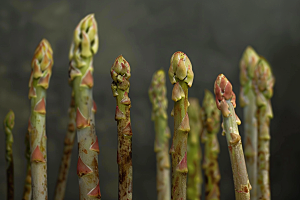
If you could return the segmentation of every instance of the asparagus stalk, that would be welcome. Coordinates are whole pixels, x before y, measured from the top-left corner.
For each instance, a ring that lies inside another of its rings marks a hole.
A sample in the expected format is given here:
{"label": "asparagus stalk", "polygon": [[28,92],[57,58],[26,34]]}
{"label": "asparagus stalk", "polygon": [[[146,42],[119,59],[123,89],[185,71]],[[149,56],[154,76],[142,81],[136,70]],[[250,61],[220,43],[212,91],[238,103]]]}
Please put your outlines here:
{"label": "asparagus stalk", "polygon": [[188,137],[187,146],[188,151],[187,158],[188,173],[187,190],[187,199],[192,200],[200,200],[202,192],[202,184],[203,180],[202,175],[201,164],[202,154],[200,144],[200,134],[203,128],[201,117],[201,109],[199,104],[199,100],[196,98],[189,98],[190,106],[188,107],[188,111],[190,122],[190,132]]}
{"label": "asparagus stalk", "polygon": [[168,126],[167,115],[166,111],[168,105],[168,101],[166,97],[166,86],[165,73],[163,70],[159,70],[153,75],[151,85],[149,89],[149,97],[152,104],[153,105],[152,110],[152,119],[155,124],[155,136],[154,151],[156,152],[157,170],[157,192],[158,200],[170,200],[171,196],[170,189],[170,160],[168,150],[169,146],[170,130]]}
{"label": "asparagus stalk", "polygon": [[6,168],[7,176],[7,200],[13,200],[14,198],[14,171],[13,152],[12,146],[13,142],[13,138],[12,129],[14,128],[14,124],[15,116],[13,111],[11,109],[7,114],[4,120],[4,128],[6,139],[6,154],[7,170]]}
{"label": "asparagus stalk", "polygon": [[244,52],[240,62],[240,81],[241,85],[240,98],[240,104],[243,109],[245,122],[244,127],[245,136],[244,140],[245,148],[246,166],[248,170],[249,180],[252,186],[252,190],[250,191],[251,199],[257,200],[257,145],[258,147],[257,138],[258,138],[257,131],[257,127],[256,110],[257,110],[255,94],[252,85],[252,78],[253,80],[255,65],[256,67],[259,57],[252,47],[248,46]]}
{"label": "asparagus stalk", "polygon": [[205,187],[205,200],[220,200],[220,192],[219,183],[221,178],[220,173],[218,162],[218,155],[220,151],[219,143],[217,138],[217,134],[220,128],[220,112],[216,106],[213,95],[210,91],[206,90],[205,89],[205,93],[203,103],[203,109],[204,115],[203,113],[204,129],[203,134],[206,136],[204,141],[205,143],[205,151],[203,165],[202,165],[205,172],[205,177],[206,182]]}
{"label": "asparagus stalk", "polygon": [[31,171],[30,156],[31,154],[30,149],[29,132],[30,131],[29,129],[31,125],[29,120],[28,129],[25,138],[25,143],[26,147],[25,156],[27,160],[27,166],[25,182],[23,194],[23,196],[22,200],[31,200],[32,195],[31,184]]}
{"label": "asparagus stalk", "polygon": [[241,122],[235,113],[234,109],[236,106],[235,99],[235,95],[232,89],[232,85],[224,75],[220,74],[217,78],[214,85],[214,91],[216,98],[216,104],[219,110],[221,110],[223,117],[223,123],[224,131],[226,136],[231,162],[234,182],[235,188],[235,192],[236,200],[249,200],[251,187],[248,177],[244,156],[241,140],[238,129],[238,126]]}
{"label": "asparagus stalk", "polygon": [[48,199],[47,182],[47,145],[46,128],[45,130],[46,122],[46,91],[49,85],[50,77],[51,79],[53,61],[52,56],[53,52],[49,42],[45,39],[43,39],[38,46],[35,51],[31,65],[32,66],[32,70],[29,83],[29,99],[31,99],[31,115],[29,125],[30,144],[31,158],[32,186],[32,200]]}
{"label": "asparagus stalk", "polygon": [[132,132],[131,127],[130,112],[131,102],[128,96],[130,83],[129,79],[131,76],[129,63],[121,55],[116,58],[114,63],[111,68],[111,77],[113,80],[111,87],[113,95],[116,99],[116,104],[117,104],[115,112],[115,120],[117,121],[118,139],[117,161],[118,165],[119,175],[119,183],[118,200],[132,200]]}
{"label": "asparagus stalk", "polygon": [[274,77],[273,77],[271,68],[268,62],[264,58],[260,58],[260,59],[254,71],[253,86],[256,95],[256,99],[257,113],[256,113],[258,124],[258,195],[259,199],[266,200],[271,199],[270,190],[269,166],[270,148],[270,127],[269,129],[270,120],[273,116],[272,108],[270,99],[273,95],[273,88],[275,81]]}
{"label": "asparagus stalk", "polygon": [[64,151],[59,171],[59,175],[56,186],[54,199],[57,200],[63,200],[65,195],[65,191],[69,169],[71,161],[71,158],[74,141],[76,129],[75,128],[76,124],[75,120],[76,116],[75,102],[74,95],[73,93],[72,96],[69,111],[68,110],[69,117],[69,121],[67,133],[64,140]]}
{"label": "asparagus stalk", "polygon": [[73,42],[70,49],[69,60],[70,60],[69,75],[69,81],[73,88],[74,94],[76,114],[76,123],[78,146],[78,151],[77,174],[79,178],[79,186],[80,200],[95,198],[97,199],[101,199],[101,195],[99,183],[98,160],[99,149],[97,136],[95,132],[95,126],[94,115],[92,111],[93,107],[93,97],[92,92],[93,82],[93,78],[92,74],[93,70],[93,55],[98,51],[98,43],[97,24],[93,14],[90,14],[80,21],[74,32]]}
{"label": "asparagus stalk", "polygon": [[194,74],[192,70],[192,65],[187,55],[182,52],[177,52],[173,54],[170,63],[169,73],[168,71],[170,81],[174,86],[172,92],[172,99],[174,102],[174,107],[173,111],[174,115],[174,131],[172,143],[170,151],[172,158],[172,182],[171,199],[178,200],[178,199],[185,200],[186,198],[186,182],[188,169],[187,166],[187,137],[190,130],[189,119],[187,111],[188,107],[188,87],[191,87],[193,82]]}

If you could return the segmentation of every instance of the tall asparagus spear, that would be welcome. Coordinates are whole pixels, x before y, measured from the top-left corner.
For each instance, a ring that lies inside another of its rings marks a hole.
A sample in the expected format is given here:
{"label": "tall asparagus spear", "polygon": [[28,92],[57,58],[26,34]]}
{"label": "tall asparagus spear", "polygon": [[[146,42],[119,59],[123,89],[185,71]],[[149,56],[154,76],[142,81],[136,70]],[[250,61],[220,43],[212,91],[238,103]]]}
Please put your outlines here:
{"label": "tall asparagus spear", "polygon": [[14,198],[14,171],[13,152],[12,148],[13,140],[12,130],[14,126],[14,124],[15,116],[13,111],[11,109],[7,114],[4,120],[4,129],[6,137],[6,154],[7,170],[6,168],[7,176],[7,200],[13,200]]}
{"label": "tall asparagus spear", "polygon": [[53,52],[49,42],[45,39],[43,39],[38,46],[35,51],[31,64],[32,70],[29,83],[29,99],[31,99],[31,115],[29,125],[30,144],[31,158],[32,186],[32,200],[48,199],[47,182],[47,145],[46,128],[45,130],[46,122],[46,91],[48,87],[52,72],[53,59],[52,56]]}
{"label": "tall asparagus spear", "polygon": [[253,80],[255,65],[256,67],[259,57],[252,47],[248,46],[244,52],[240,62],[240,77],[241,89],[239,98],[241,107],[243,107],[245,124],[244,125],[245,136],[244,141],[245,146],[246,166],[248,170],[249,180],[252,186],[252,190],[250,192],[252,200],[257,200],[257,150],[258,146],[257,139],[258,138],[257,131],[257,127],[256,110],[257,110],[255,94],[252,85],[252,78]]}
{"label": "tall asparagus spear", "polygon": [[210,91],[206,90],[205,89],[205,93],[203,103],[203,109],[204,115],[203,113],[204,128],[203,135],[205,135],[205,140],[202,142],[205,142],[205,151],[204,155],[203,168],[205,171],[206,182],[205,187],[205,192],[206,200],[220,200],[220,192],[219,183],[221,178],[220,173],[218,162],[218,155],[220,151],[219,144],[217,137],[217,133],[219,132],[220,126],[220,112],[216,106],[215,101],[213,95]]}
{"label": "tall asparagus spear", "polygon": [[187,158],[188,173],[187,192],[187,199],[192,200],[201,200],[203,178],[202,177],[201,162],[202,154],[200,144],[200,133],[202,132],[203,126],[201,118],[201,109],[199,104],[199,100],[196,98],[189,98],[190,105],[188,108],[188,113],[190,121],[190,132],[188,137],[187,146],[188,151]]}
{"label": "tall asparagus spear", "polygon": [[23,194],[23,196],[22,200],[31,200],[32,195],[31,182],[31,169],[30,158],[31,154],[30,149],[29,132],[30,131],[29,129],[31,126],[29,121],[28,125],[28,129],[25,138],[25,143],[26,147],[25,156],[27,160],[27,166],[25,182]]}
{"label": "tall asparagus spear", "polygon": [[154,151],[156,152],[157,170],[157,192],[158,200],[170,200],[171,196],[170,189],[170,160],[168,150],[169,146],[170,130],[168,126],[167,115],[166,111],[168,105],[168,101],[166,97],[166,82],[165,73],[163,70],[159,70],[153,75],[151,85],[149,89],[149,94],[150,100],[153,106],[152,109],[152,119],[155,124],[155,136]]}
{"label": "tall asparagus spear", "polygon": [[254,72],[253,85],[256,96],[257,113],[258,129],[258,195],[259,199],[267,200],[271,199],[270,190],[269,170],[270,142],[270,130],[269,126],[270,120],[273,116],[272,108],[270,99],[273,95],[273,87],[275,82],[270,65],[264,58],[260,58]]}
{"label": "tall asparagus spear", "polygon": [[170,151],[172,158],[172,182],[171,199],[177,200],[179,199],[186,200],[186,182],[188,169],[187,166],[187,137],[190,130],[189,119],[187,111],[189,102],[188,101],[188,87],[191,87],[193,82],[194,74],[192,70],[192,65],[187,55],[182,52],[177,52],[173,54],[170,63],[169,73],[168,71],[170,81],[174,86],[172,92],[172,99],[174,102],[174,133],[171,147]]}
{"label": "tall asparagus spear", "polygon": [[88,199],[92,198],[101,199],[101,195],[99,183],[98,160],[99,149],[97,136],[95,132],[95,128],[94,115],[92,111],[93,107],[93,97],[92,92],[93,82],[93,78],[92,74],[93,70],[93,55],[98,51],[98,43],[97,24],[93,14],[90,14],[80,21],[74,32],[73,42],[70,49],[69,60],[70,60],[69,75],[69,81],[73,88],[75,101],[76,117],[76,123],[78,146],[78,153],[79,153],[77,165],[77,174],[79,178],[79,186],[80,200]]}
{"label": "tall asparagus spear", "polygon": [[111,68],[111,77],[113,80],[111,87],[113,95],[116,99],[116,104],[117,104],[115,112],[115,120],[117,121],[118,137],[118,142],[117,159],[119,174],[119,185],[118,200],[132,200],[132,132],[131,127],[130,112],[131,102],[128,96],[130,83],[129,79],[131,76],[129,63],[126,61],[122,55],[121,55],[116,58],[114,63]]}
{"label": "tall asparagus spear", "polygon": [[224,75],[220,74],[217,78],[214,85],[214,91],[216,98],[216,104],[219,110],[221,110],[223,117],[223,123],[224,131],[226,136],[231,162],[234,182],[235,188],[235,192],[236,200],[249,200],[251,187],[248,177],[242,146],[241,139],[240,134],[239,136],[238,126],[241,122],[235,113],[234,107],[236,107],[235,96],[234,92],[232,90],[232,85]]}
{"label": "tall asparagus spear", "polygon": [[71,158],[74,141],[76,129],[75,128],[76,124],[75,120],[76,116],[75,102],[74,95],[73,93],[72,96],[69,111],[68,110],[69,117],[69,121],[67,133],[65,137],[64,144],[64,151],[60,167],[58,180],[57,181],[55,192],[55,196],[54,199],[57,200],[63,200],[65,195],[65,191],[69,169],[71,161]]}

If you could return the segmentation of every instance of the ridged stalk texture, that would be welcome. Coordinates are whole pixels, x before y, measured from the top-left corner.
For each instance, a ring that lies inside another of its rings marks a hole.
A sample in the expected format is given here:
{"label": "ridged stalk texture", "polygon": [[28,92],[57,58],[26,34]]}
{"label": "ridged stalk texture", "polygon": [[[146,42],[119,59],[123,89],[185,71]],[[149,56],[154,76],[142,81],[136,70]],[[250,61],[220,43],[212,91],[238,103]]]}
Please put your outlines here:
{"label": "ridged stalk texture", "polygon": [[244,125],[244,129],[245,137],[244,136],[245,151],[246,165],[248,172],[250,182],[252,186],[252,190],[250,191],[251,199],[253,200],[257,200],[257,151],[258,147],[257,122],[256,113],[257,109],[256,102],[256,96],[253,89],[252,84],[252,80],[254,76],[254,70],[257,64],[259,57],[252,47],[247,47],[242,56],[240,63],[240,81],[241,87],[240,94],[239,98],[241,107],[243,108],[244,120],[245,121]]}
{"label": "ridged stalk texture", "polygon": [[220,112],[215,104],[215,100],[213,94],[209,91],[205,89],[205,93],[203,103],[203,115],[204,129],[202,133],[202,142],[205,143],[203,164],[202,166],[204,170],[205,174],[205,200],[220,200],[220,190],[219,185],[221,177],[219,167],[218,160],[218,156],[220,149],[218,140],[217,135],[219,131],[220,127]]}
{"label": "ridged stalk texture", "polygon": [[236,107],[235,96],[234,92],[232,90],[232,85],[224,75],[220,74],[217,78],[214,85],[214,91],[216,98],[216,104],[218,108],[221,112],[223,116],[223,126],[227,141],[231,163],[234,182],[236,200],[249,200],[251,187],[248,177],[245,161],[241,140],[238,129],[238,126],[241,122],[235,113],[234,107]]}
{"label": "ridged stalk texture", "polygon": [[260,58],[254,72],[253,85],[256,96],[256,100],[257,112],[256,114],[258,123],[258,198],[263,200],[267,200],[271,199],[270,188],[269,166],[270,148],[270,129],[269,125],[270,123],[270,119],[273,118],[273,113],[270,99],[273,95],[273,87],[275,82],[270,65],[264,58]]}
{"label": "ridged stalk texture", "polygon": [[203,126],[201,116],[201,109],[198,98],[189,98],[190,105],[188,108],[188,113],[190,121],[190,132],[188,137],[187,150],[187,163],[188,169],[187,192],[187,200],[200,200],[202,193],[202,185],[203,181],[202,174],[201,163],[202,155],[200,143],[200,134],[203,130]]}
{"label": "ridged stalk texture", "polygon": [[115,119],[117,122],[118,138],[117,159],[119,175],[118,198],[120,200],[132,200],[132,175],[133,171],[132,166],[132,133],[130,116],[130,112],[131,102],[128,96],[130,83],[129,79],[131,76],[129,63],[125,59],[121,54],[116,59],[114,63],[111,68],[111,77],[113,81],[111,85],[112,92],[114,97],[116,97],[116,102]]}
{"label": "ridged stalk texture", "polygon": [[182,52],[175,52],[171,58],[169,71],[168,73],[170,81],[174,86],[172,92],[172,99],[174,102],[174,106],[173,110],[174,116],[174,132],[170,152],[172,159],[172,179],[171,200],[186,200],[186,188],[188,168],[187,167],[187,139],[190,128],[189,121],[189,117],[187,112],[189,103],[188,100],[188,87],[191,87],[193,82],[194,74],[192,70],[192,65],[187,55]]}
{"label": "ridged stalk texture", "polygon": [[95,130],[95,124],[93,111],[93,93],[92,89],[94,84],[92,73],[93,73],[93,55],[98,51],[98,41],[97,24],[93,14],[90,14],[80,21],[74,32],[73,42],[70,49],[69,60],[70,60],[69,75],[69,81],[73,88],[75,101],[76,117],[76,124],[78,147],[78,153],[77,172],[79,183],[80,200],[89,199],[101,199],[100,185],[99,181],[98,160],[99,149],[98,140]]}
{"label": "ridged stalk texture", "polygon": [[13,137],[12,130],[14,127],[14,123],[15,117],[14,112],[10,110],[7,114],[4,120],[4,128],[6,143],[6,158],[7,166],[6,164],[7,180],[7,200],[13,200],[14,198],[14,171],[13,152],[12,146],[13,144]]}
{"label": "ridged stalk texture", "polygon": [[22,200],[31,200],[32,195],[31,182],[31,172],[30,155],[31,157],[30,147],[29,134],[30,122],[28,125],[28,129],[25,136],[25,144],[26,148],[25,155],[27,162],[26,175],[23,194]]}
{"label": "ridged stalk texture", "polygon": [[157,180],[157,200],[170,200],[171,196],[170,175],[170,167],[169,146],[170,130],[168,126],[168,120],[167,111],[168,101],[166,95],[167,92],[166,87],[166,82],[165,73],[163,70],[159,70],[154,73],[151,84],[149,90],[149,97],[152,104],[152,117],[151,117],[154,122],[155,126],[155,133],[154,152],[156,153],[157,171],[156,182]]}
{"label": "ridged stalk texture", "polygon": [[76,133],[76,115],[75,102],[74,95],[72,95],[71,101],[68,113],[69,117],[68,129],[64,140],[64,146],[63,155],[59,171],[59,175],[56,186],[54,199],[57,200],[63,200],[65,195],[65,191],[67,180],[69,170],[71,161],[72,149],[73,149],[74,141]]}
{"label": "ridged stalk texture", "polygon": [[31,64],[32,70],[29,83],[29,94],[28,96],[31,101],[31,113],[28,130],[29,130],[30,141],[31,161],[32,189],[32,199],[35,200],[48,199],[47,180],[47,147],[46,124],[46,91],[48,88],[52,72],[53,60],[52,54],[53,54],[50,44],[47,40],[43,39],[38,46],[35,51]]}

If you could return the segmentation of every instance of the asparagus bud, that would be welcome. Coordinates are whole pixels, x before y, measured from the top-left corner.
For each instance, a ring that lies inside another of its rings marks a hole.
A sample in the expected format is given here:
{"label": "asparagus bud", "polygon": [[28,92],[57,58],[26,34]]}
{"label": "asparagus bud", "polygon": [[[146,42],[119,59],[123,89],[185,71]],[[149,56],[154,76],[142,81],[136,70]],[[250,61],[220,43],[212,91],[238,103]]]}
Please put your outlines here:
{"label": "asparagus bud", "polygon": [[238,129],[237,124],[238,126],[241,122],[235,113],[234,107],[236,106],[235,101],[235,95],[232,89],[232,85],[224,75],[220,74],[217,78],[214,85],[214,89],[216,104],[219,110],[221,110],[223,117],[223,124],[228,146],[231,162],[234,182],[235,188],[235,195],[237,200],[249,200],[251,187],[248,177],[244,156],[241,140]]}
{"label": "asparagus bud", "polygon": [[166,86],[165,73],[163,70],[159,70],[153,75],[151,85],[149,89],[149,97],[152,104],[152,119],[155,124],[155,132],[156,132],[155,136],[154,151],[156,152],[157,170],[157,192],[158,200],[170,200],[171,196],[170,189],[170,160],[168,150],[169,146],[170,130],[168,126],[167,116],[166,109],[167,111],[168,102],[166,96]]}
{"label": "asparagus bud", "polygon": [[14,198],[14,170],[13,153],[12,146],[13,142],[13,138],[12,129],[14,128],[14,124],[15,116],[13,111],[11,109],[6,116],[4,120],[4,128],[6,139],[6,159],[7,165],[6,169],[7,175],[7,200],[13,200]]}
{"label": "asparagus bud", "polygon": [[31,126],[30,122],[29,120],[28,127],[25,138],[25,143],[26,147],[25,156],[27,160],[27,166],[25,182],[24,187],[23,196],[22,200],[31,200],[32,193],[31,184],[32,184],[31,177],[31,173],[30,156],[31,156],[30,147],[29,134]]}
{"label": "asparagus bud", "polygon": [[113,95],[116,99],[116,104],[117,104],[115,112],[115,120],[117,121],[118,137],[118,142],[117,159],[119,174],[119,185],[118,200],[132,200],[132,132],[131,127],[130,112],[131,102],[128,96],[130,83],[129,79],[131,75],[130,72],[130,65],[121,54],[116,59],[114,63],[111,68],[111,77],[113,80],[111,87]]}
{"label": "asparagus bud", "polygon": [[187,166],[187,137],[190,130],[189,119],[187,111],[188,107],[188,87],[192,86],[194,75],[192,69],[192,65],[187,55],[182,52],[177,52],[173,54],[170,63],[169,73],[169,78],[171,82],[174,86],[172,92],[172,99],[174,102],[174,131],[172,143],[170,151],[172,158],[172,192],[171,199],[174,200],[180,199],[185,200],[186,198],[186,182],[188,169]]}

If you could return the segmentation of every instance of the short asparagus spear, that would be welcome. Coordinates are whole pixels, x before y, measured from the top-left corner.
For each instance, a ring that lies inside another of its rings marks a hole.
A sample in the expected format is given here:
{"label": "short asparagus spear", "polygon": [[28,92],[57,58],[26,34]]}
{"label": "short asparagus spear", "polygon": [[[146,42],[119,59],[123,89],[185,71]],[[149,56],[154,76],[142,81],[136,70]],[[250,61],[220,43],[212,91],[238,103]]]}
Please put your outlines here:
{"label": "short asparagus spear", "polygon": [[14,198],[14,171],[13,152],[12,148],[13,140],[12,130],[14,126],[14,124],[15,116],[13,111],[11,109],[6,116],[4,120],[4,129],[6,137],[6,158],[7,166],[6,170],[7,174],[7,200],[13,200]]}
{"label": "short asparagus spear", "polygon": [[151,85],[149,89],[149,94],[150,100],[152,104],[152,119],[155,124],[155,136],[154,151],[156,152],[157,170],[157,192],[158,200],[170,200],[171,196],[170,189],[170,164],[169,151],[168,153],[169,146],[170,130],[168,126],[168,119],[166,111],[168,105],[168,101],[166,97],[166,82],[165,73],[163,70],[159,70],[153,75]]}
{"label": "short asparagus spear", "polygon": [[202,142],[205,142],[205,149],[203,165],[202,165],[205,172],[206,181],[205,188],[205,200],[220,200],[220,192],[219,183],[221,178],[220,173],[218,162],[218,155],[220,151],[219,144],[217,137],[217,133],[219,132],[220,126],[220,112],[216,106],[213,94],[209,91],[205,89],[205,94],[203,102],[203,109],[204,115],[203,113],[204,128],[203,135],[205,135],[205,140]]}
{"label": "short asparagus spear", "polygon": [[93,70],[93,55],[98,51],[98,41],[97,24],[93,14],[90,14],[80,21],[74,32],[74,36],[69,55],[70,64],[69,71],[69,81],[73,88],[75,101],[76,117],[76,123],[78,146],[78,151],[77,174],[79,178],[79,186],[80,200],[95,198],[97,199],[101,199],[101,195],[99,183],[98,160],[99,149],[97,136],[95,132],[95,126],[94,115],[92,111],[93,107],[93,99],[92,88],[94,83],[92,74]]}
{"label": "short asparagus spear", "polygon": [[31,64],[32,70],[29,83],[29,99],[31,99],[31,115],[29,125],[31,160],[32,184],[32,200],[48,199],[47,182],[47,145],[46,128],[45,130],[46,122],[46,91],[49,85],[50,77],[51,79],[53,61],[52,56],[53,52],[49,42],[47,40],[43,39],[38,46],[35,51]]}
{"label": "short asparagus spear", "polygon": [[182,52],[177,52],[173,54],[170,63],[169,73],[169,78],[171,82],[174,86],[172,92],[172,99],[174,102],[174,131],[172,143],[170,151],[172,158],[172,179],[171,200],[186,200],[186,185],[188,168],[187,167],[187,137],[190,130],[189,119],[187,111],[188,107],[188,87],[191,87],[193,82],[194,74],[192,70],[192,65],[187,55]]}
{"label": "short asparagus spear", "polygon": [[196,98],[189,98],[190,105],[188,108],[188,113],[190,121],[190,132],[188,137],[187,146],[188,151],[187,158],[188,173],[187,190],[187,199],[192,200],[200,200],[202,193],[202,184],[203,180],[202,175],[201,164],[202,154],[200,144],[200,133],[202,132],[203,126],[201,118],[201,109],[199,104],[199,100]]}
{"label": "short asparagus spear", "polygon": [[130,112],[131,102],[128,96],[130,83],[129,79],[131,76],[129,63],[125,59],[121,54],[116,59],[114,63],[111,68],[111,77],[113,81],[111,85],[112,92],[114,97],[116,97],[116,101],[115,120],[117,121],[118,139],[117,159],[119,174],[119,185],[118,200],[132,200],[132,137],[132,133],[130,116]]}
{"label": "short asparagus spear", "polygon": [[257,139],[258,138],[257,131],[257,127],[256,110],[257,110],[255,94],[252,85],[252,78],[253,80],[255,65],[256,67],[259,57],[252,47],[248,46],[244,52],[240,62],[240,81],[241,85],[240,98],[240,104],[242,108],[243,106],[245,124],[244,122],[245,139],[244,137],[246,164],[248,172],[250,182],[252,186],[252,190],[250,192],[252,200],[257,200],[257,150],[258,146]]}
{"label": "short asparagus spear", "polygon": [[269,165],[270,147],[270,127],[269,129],[270,120],[273,116],[272,108],[270,99],[273,95],[273,87],[275,82],[270,65],[268,63],[264,58],[260,58],[254,72],[253,85],[256,96],[257,113],[258,129],[258,195],[259,199],[265,200],[269,200],[271,198],[270,191]]}
{"label": "short asparagus spear", "polygon": [[221,110],[223,117],[223,123],[224,131],[226,136],[231,162],[234,182],[235,188],[235,192],[236,200],[249,200],[251,187],[248,177],[244,156],[241,140],[238,129],[237,125],[241,123],[241,122],[235,113],[234,109],[236,105],[234,92],[232,90],[232,85],[224,75],[220,74],[217,78],[214,85],[214,89],[216,104],[219,110]]}
{"label": "short asparagus spear", "polygon": [[31,186],[31,170],[30,157],[31,153],[30,150],[29,133],[30,130],[29,129],[31,126],[29,122],[28,127],[28,129],[25,138],[25,143],[26,147],[25,156],[27,160],[27,166],[25,182],[23,194],[23,196],[22,200],[31,200],[32,193]]}

